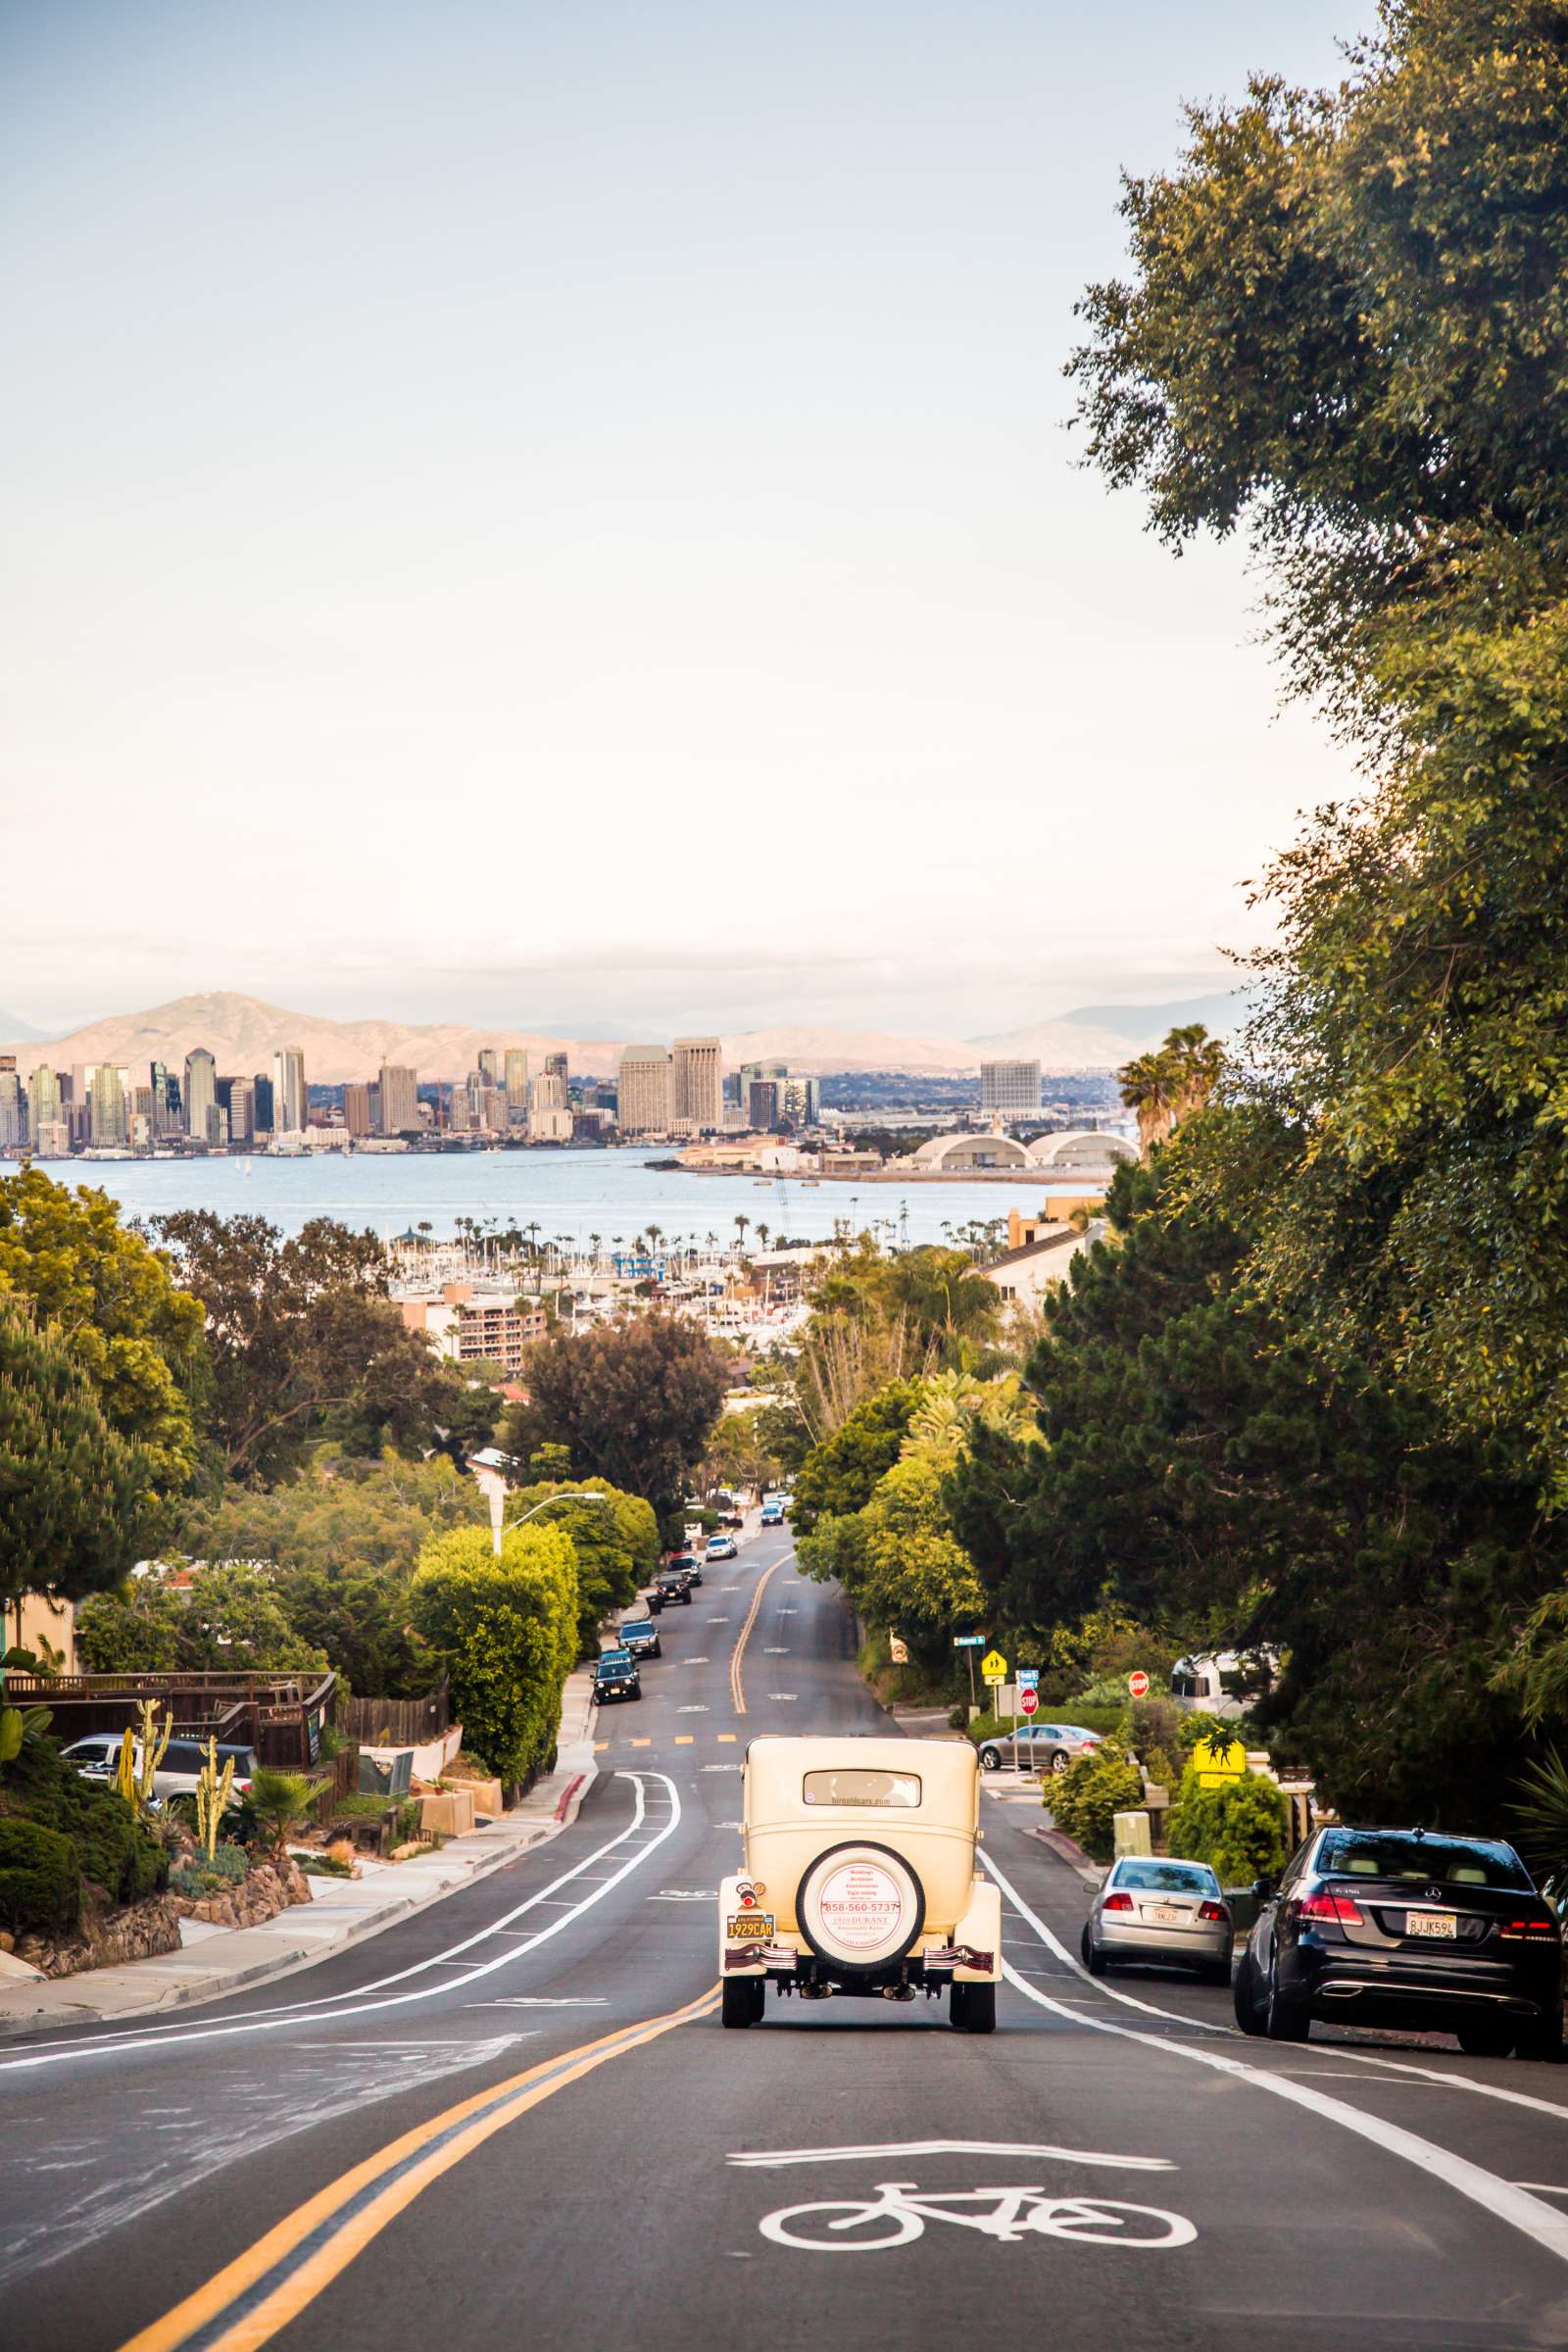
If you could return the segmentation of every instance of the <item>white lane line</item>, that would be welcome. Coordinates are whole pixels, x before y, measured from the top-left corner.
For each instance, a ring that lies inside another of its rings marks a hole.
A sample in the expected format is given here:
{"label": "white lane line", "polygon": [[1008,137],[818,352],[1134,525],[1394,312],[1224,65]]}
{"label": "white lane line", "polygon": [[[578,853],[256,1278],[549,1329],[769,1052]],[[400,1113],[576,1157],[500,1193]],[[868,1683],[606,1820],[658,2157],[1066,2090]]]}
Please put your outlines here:
{"label": "white lane line", "polygon": [[[1147,2031],[1069,2009],[1030,1984],[1004,1959],[1003,1973],[1026,1998],[1086,2030],[1104,2033],[1228,2076],[1316,2114],[1423,2171],[1512,2227],[1561,2260],[1568,2262],[1568,2219],[1525,2190],[1439,2145],[1288,2077],[1265,2071],[1213,2048],[1151,2034]],[[985,1865],[1022,1915],[1058,1948],[989,1855]]]}
{"label": "white lane line", "polygon": [[1173,2160],[1157,2157],[1116,2154],[1072,2149],[1049,2143],[1021,2143],[958,2139],[930,2139],[915,2141],[762,2152],[729,2152],[726,2162],[735,2167],[771,2169],[797,2165],[864,2160],[877,2157],[911,2157],[940,2154],[1017,2156],[1145,2171],[1177,2170]]}
{"label": "white lane line", "polygon": [[[1559,2122],[1568,2122],[1568,2105],[1454,2073],[1336,2043],[1313,2044],[1338,2060],[1479,2095],[1551,2116]],[[1101,1980],[1094,1979],[1009,1884],[988,1855],[981,1855],[981,1866],[991,1871],[1020,1913],[1054,1956],[1098,1995],[1151,2015],[1230,2039],[1243,2040],[1238,2031],[1140,2000]]]}
{"label": "white lane line", "polygon": [[[522,1901],[496,1923],[451,1946],[439,1959],[444,1962],[490,1937],[511,1921],[537,1907],[583,1869],[624,1841],[633,1839],[633,1850],[619,1869],[572,1908],[509,1951],[475,1965],[452,1983],[436,1983],[381,2000],[368,1997],[438,1964],[427,1959],[351,1993],[321,1996],[215,2026],[170,2027],[149,2033],[82,2040],[0,2059],[0,2073],[39,2069],[76,2057],[161,2048],[172,2039],[184,2043],[264,2033],[302,2022],[336,2023],[339,2019],[396,2009],[479,1980],[554,1937],[599,1902],[678,1828],[682,1814],[674,1782],[662,1772],[618,1774],[634,1783],[634,1817],[627,1829],[539,1893]],[[670,1819],[652,1838],[633,1838],[643,1824],[646,1809],[645,1779],[662,1785],[669,1798]]]}

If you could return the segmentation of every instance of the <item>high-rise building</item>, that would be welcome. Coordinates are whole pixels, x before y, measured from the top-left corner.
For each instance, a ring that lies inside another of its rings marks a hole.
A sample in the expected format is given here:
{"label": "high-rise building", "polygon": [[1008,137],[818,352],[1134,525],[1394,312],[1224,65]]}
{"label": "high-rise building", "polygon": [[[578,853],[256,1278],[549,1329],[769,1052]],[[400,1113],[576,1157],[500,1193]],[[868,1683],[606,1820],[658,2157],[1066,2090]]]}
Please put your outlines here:
{"label": "high-rise building", "polygon": [[88,1068],[87,1088],[90,1104],[90,1134],[95,1146],[120,1146],[128,1142],[128,1117],[124,1086],[124,1074],[117,1064],[105,1063]]}
{"label": "high-rise building", "polygon": [[546,1074],[560,1078],[563,1090],[562,1101],[566,1101],[569,1077],[567,1054],[561,1051],[553,1051],[544,1056],[544,1069]]}
{"label": "high-rise building", "polygon": [[416,1073],[413,1068],[397,1065],[382,1065],[379,1076],[380,1102],[380,1133],[388,1137],[416,1132],[419,1128]]}
{"label": "high-rise building", "polygon": [[229,1099],[225,1106],[228,1119],[228,1139],[231,1144],[254,1141],[255,1130],[254,1103],[254,1081],[239,1075],[230,1081]]}
{"label": "high-rise building", "polygon": [[528,1104],[528,1086],[529,1080],[528,1054],[525,1050],[508,1049],[505,1057],[505,1089],[509,1116],[514,1114],[526,1115]]}
{"label": "high-rise building", "polygon": [[675,1039],[671,1058],[671,1103],[673,1132],[689,1136],[723,1129],[721,1041],[716,1037]]}
{"label": "high-rise building", "polygon": [[996,1060],[981,1062],[981,1115],[1001,1119],[1038,1117],[1041,1107],[1041,1067],[1038,1060]]}
{"label": "high-rise building", "polygon": [[17,1068],[15,1055],[0,1055],[0,1151],[20,1147],[26,1139],[26,1100]]}
{"label": "high-rise building", "polygon": [[253,1132],[258,1135],[272,1134],[275,1125],[273,1082],[270,1075],[256,1072],[253,1076]]}
{"label": "high-rise building", "polygon": [[273,1125],[278,1132],[301,1132],[307,1124],[309,1106],[303,1051],[298,1048],[284,1048],[274,1053],[272,1066],[273,1096]]}
{"label": "high-rise building", "polygon": [[185,1058],[183,1092],[185,1133],[203,1144],[209,1140],[209,1112],[217,1107],[215,1056],[206,1049],[196,1048]]}
{"label": "high-rise building", "polygon": [[482,1049],[476,1058],[477,1072],[484,1086],[495,1089],[501,1082],[500,1054],[496,1049]]}
{"label": "high-rise building", "polygon": [[759,1133],[773,1133],[778,1131],[782,1121],[779,1084],[773,1080],[754,1079],[747,1086],[745,1106],[748,1126]]}
{"label": "high-rise building", "polygon": [[778,1088],[779,1106],[781,1123],[796,1133],[820,1124],[821,1099],[820,1080],[813,1078],[786,1077]]}
{"label": "high-rise building", "polygon": [[617,1078],[617,1121],[622,1133],[666,1135],[672,1130],[671,1057],[667,1049],[650,1046],[627,1046],[620,1055]]}
{"label": "high-rise building", "polygon": [[59,1078],[56,1072],[40,1062],[33,1070],[27,1083],[28,1133],[34,1152],[42,1151],[41,1134],[45,1127],[62,1123],[63,1107]]}
{"label": "high-rise building", "polygon": [[149,1063],[150,1091],[152,1099],[152,1125],[155,1138],[176,1131],[178,1122],[172,1101],[172,1088],[167,1066],[161,1059]]}
{"label": "high-rise building", "polygon": [[354,1137],[368,1136],[372,1132],[370,1114],[370,1090],[368,1084],[350,1083],[344,1088],[344,1122],[347,1133]]}

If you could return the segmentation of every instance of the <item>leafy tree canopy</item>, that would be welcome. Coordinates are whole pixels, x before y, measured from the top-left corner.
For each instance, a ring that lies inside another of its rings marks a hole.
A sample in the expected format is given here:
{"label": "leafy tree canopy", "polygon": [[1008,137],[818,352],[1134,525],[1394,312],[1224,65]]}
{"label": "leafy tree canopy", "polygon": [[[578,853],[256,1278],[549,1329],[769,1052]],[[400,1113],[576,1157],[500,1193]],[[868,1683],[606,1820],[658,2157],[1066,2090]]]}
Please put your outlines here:
{"label": "leafy tree canopy", "polygon": [[430,1539],[413,1584],[414,1615],[422,1635],[451,1678],[454,1704],[464,1725],[465,1744],[488,1770],[511,1783],[547,1768],[554,1753],[564,1679],[577,1655],[578,1594],[573,1541],[562,1530],[537,1522],[506,1535],[502,1557],[494,1558],[486,1531],[464,1529]]}
{"label": "leafy tree canopy", "polygon": [[[584,1656],[597,1650],[600,1622],[635,1601],[641,1585],[654,1577],[660,1560],[659,1527],[653,1508],[647,1500],[600,1481],[593,1490],[606,1497],[602,1502],[562,1501],[530,1524],[559,1527],[570,1536],[576,1557],[578,1584],[578,1650]],[[507,1518],[516,1518],[554,1495],[580,1491],[571,1480],[547,1480],[512,1491],[507,1497]]]}
{"label": "leafy tree canopy", "polygon": [[59,1185],[33,1167],[0,1179],[0,1295],[16,1294],[33,1305],[40,1325],[49,1325],[96,1390],[108,1430],[145,1452],[158,1494],[170,1497],[185,1489],[197,1461],[192,1402],[204,1387],[205,1363],[201,1306],[175,1285],[165,1258],[120,1222],[114,1203],[101,1191]]}
{"label": "leafy tree canopy", "polygon": [[40,1590],[74,1599],[115,1582],[125,1573],[163,1521],[158,1460],[150,1446],[123,1438],[107,1419],[100,1391],[74,1352],[53,1328],[38,1329],[30,1301],[0,1290],[0,1598]]}
{"label": "leafy tree canopy", "polygon": [[794,1522],[798,1533],[809,1533],[821,1515],[846,1515],[865,1506],[879,1481],[897,1460],[925,1389],[917,1378],[888,1382],[861,1401],[828,1439],[809,1449],[795,1481]]}
{"label": "leafy tree canopy", "polygon": [[680,1504],[689,1475],[701,1458],[730,1381],[730,1364],[696,1324],[658,1312],[580,1334],[558,1333],[530,1351],[526,1375],[529,1398],[509,1413],[502,1443],[525,1460],[540,1444],[564,1446],[575,1479],[599,1478],[651,1502],[661,1517]]}
{"label": "leafy tree canopy", "polygon": [[156,1571],[136,1578],[120,1593],[96,1593],[77,1612],[77,1643],[84,1663],[91,1672],[285,1671],[292,1669],[324,1669],[331,1661],[294,1629],[268,1569],[245,1561],[220,1561],[202,1567],[187,1591],[174,1591]]}

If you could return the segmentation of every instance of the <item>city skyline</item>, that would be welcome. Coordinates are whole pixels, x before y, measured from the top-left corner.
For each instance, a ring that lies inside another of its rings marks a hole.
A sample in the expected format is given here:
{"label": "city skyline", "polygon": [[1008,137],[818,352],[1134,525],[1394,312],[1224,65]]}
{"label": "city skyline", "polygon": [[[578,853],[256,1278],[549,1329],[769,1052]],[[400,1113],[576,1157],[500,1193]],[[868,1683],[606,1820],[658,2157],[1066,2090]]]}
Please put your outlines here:
{"label": "city skyline", "polygon": [[[662,0],[616,21],[486,7],[237,13],[58,11],[24,0],[0,23],[14,220],[0,289],[27,366],[6,384],[12,478],[0,594],[13,683],[1,743],[15,869],[71,883],[19,896],[0,943],[0,1005],[46,1032],[212,983],[346,1015],[379,1014],[678,1034],[800,1021],[977,1037],[1089,1002],[1196,994],[1258,934],[1243,889],[1309,805],[1345,795],[1348,760],[1303,715],[1283,716],[1241,550],[1202,544],[1178,563],[1144,531],[1140,509],[1076,469],[1062,376],[1083,284],[1119,268],[1118,170],[1158,168],[1181,142],[1180,96],[1236,87],[1259,60],[1303,82],[1335,77],[1358,14],[1338,0],[1214,0],[1181,15],[1131,0],[1115,44],[1075,12],[992,0],[964,13],[806,3],[786,27]],[[174,845],[241,887],[183,893],[177,924],[155,919]],[[471,854],[517,889],[452,886]]]}

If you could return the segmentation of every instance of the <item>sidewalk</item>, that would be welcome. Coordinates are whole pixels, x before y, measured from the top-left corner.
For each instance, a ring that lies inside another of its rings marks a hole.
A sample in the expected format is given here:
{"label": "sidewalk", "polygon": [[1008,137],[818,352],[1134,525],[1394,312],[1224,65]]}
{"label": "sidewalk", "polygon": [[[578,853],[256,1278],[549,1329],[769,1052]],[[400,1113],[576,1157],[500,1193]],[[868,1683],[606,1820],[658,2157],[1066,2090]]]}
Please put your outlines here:
{"label": "sidewalk", "polygon": [[569,1676],[564,1693],[557,1768],[513,1809],[422,1857],[400,1864],[365,1865],[360,1880],[312,1879],[313,1901],[293,1907],[261,1926],[237,1931],[198,1926],[179,1952],[63,1978],[31,1980],[0,1979],[0,2033],[123,2019],[213,1999],[307,1967],[354,1943],[358,1943],[502,1867],[573,1821],[597,1770],[591,1734],[591,1676],[585,1672]]}

